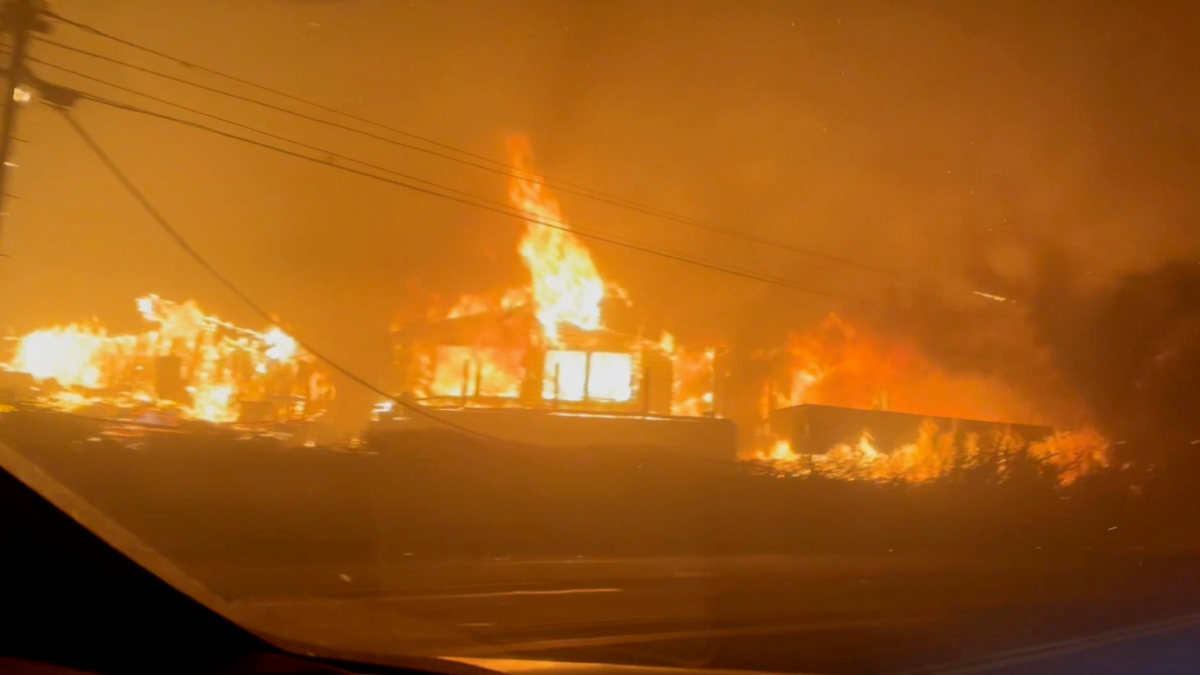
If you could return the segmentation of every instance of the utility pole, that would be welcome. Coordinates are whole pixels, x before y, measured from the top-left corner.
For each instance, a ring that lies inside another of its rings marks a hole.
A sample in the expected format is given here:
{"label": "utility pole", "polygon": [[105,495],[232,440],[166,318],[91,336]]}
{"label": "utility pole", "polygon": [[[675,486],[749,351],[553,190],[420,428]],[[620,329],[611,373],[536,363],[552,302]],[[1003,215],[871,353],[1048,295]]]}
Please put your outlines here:
{"label": "utility pole", "polygon": [[44,23],[36,13],[33,4],[34,0],[6,0],[0,19],[5,33],[12,36],[9,62],[4,74],[6,83],[3,98],[3,116],[0,120],[0,233],[6,217],[5,202],[8,197],[9,173],[15,165],[10,159],[16,116],[20,105],[28,99],[28,94],[20,86],[28,79],[25,67],[25,55],[30,31],[44,28]]}

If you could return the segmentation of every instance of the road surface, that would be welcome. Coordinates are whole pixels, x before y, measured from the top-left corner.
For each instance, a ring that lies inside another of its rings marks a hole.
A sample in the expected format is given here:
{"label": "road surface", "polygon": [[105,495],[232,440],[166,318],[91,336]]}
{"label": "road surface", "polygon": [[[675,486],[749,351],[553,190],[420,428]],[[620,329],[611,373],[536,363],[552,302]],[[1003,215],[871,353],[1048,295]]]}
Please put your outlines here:
{"label": "road surface", "polygon": [[471,561],[378,560],[361,566],[197,567],[194,572],[230,601],[241,618],[267,630],[354,650],[496,658],[502,657],[823,673],[922,672],[941,665],[976,661],[982,657],[1180,617],[1200,609],[1200,560],[1174,557],[1049,556],[1030,551],[1004,559],[930,557],[892,552],[871,556],[775,556],[718,558],[528,559],[505,558]]}
{"label": "road surface", "polygon": [[[736,475],[691,475],[684,466],[614,466],[555,455],[513,456],[488,452],[373,454],[249,447],[197,437],[154,447],[37,425],[9,423],[8,435],[45,470],[229,601],[234,617],[269,633],[344,650],[378,653],[520,658],[818,673],[922,672],[976,661],[988,655],[1030,655],[1030,648],[1144,626],[1200,610],[1200,556],[1149,555],[1148,525],[1191,504],[1191,500],[1141,500],[1173,508],[1157,512],[1110,493],[954,484],[909,491],[887,486],[805,483]],[[546,546],[591,554],[551,557]],[[797,551],[870,551],[856,554],[819,555]],[[774,555],[730,555],[729,551],[774,551]],[[647,551],[691,552],[650,557]]]}

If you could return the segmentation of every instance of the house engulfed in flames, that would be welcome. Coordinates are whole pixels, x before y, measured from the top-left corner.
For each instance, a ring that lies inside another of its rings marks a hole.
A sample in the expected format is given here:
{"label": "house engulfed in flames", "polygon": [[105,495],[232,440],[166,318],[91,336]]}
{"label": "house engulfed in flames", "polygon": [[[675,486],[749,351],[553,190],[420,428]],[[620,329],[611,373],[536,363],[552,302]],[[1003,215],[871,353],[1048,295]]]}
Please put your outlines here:
{"label": "house engulfed in flames", "polygon": [[265,423],[310,421],[322,415],[337,393],[326,375],[289,335],[275,326],[261,332],[243,328],[201,311],[194,301],[174,302],[151,294],[136,300],[142,318],[153,327],[136,334],[111,334],[97,323],[79,323],[42,329],[5,341],[6,359],[0,367],[10,393],[39,405],[67,412],[84,411],[115,417],[154,412],[185,419],[218,423]]}
{"label": "house engulfed in flames", "polygon": [[[527,142],[512,142],[512,165],[518,169],[509,185],[509,198],[515,208],[544,224],[528,223],[517,249],[530,274],[530,284],[489,297],[465,296],[445,314],[395,327],[392,341],[400,389],[406,398],[474,428],[513,439],[557,443],[583,442],[590,430],[604,435],[606,443],[701,444],[732,458],[735,438],[733,425],[721,417],[725,362],[722,350],[713,347],[683,348],[665,330],[651,337],[619,317],[630,305],[622,289],[602,279],[587,248],[567,226],[558,201],[530,168]],[[382,403],[376,414],[383,421],[405,417],[392,403]]]}

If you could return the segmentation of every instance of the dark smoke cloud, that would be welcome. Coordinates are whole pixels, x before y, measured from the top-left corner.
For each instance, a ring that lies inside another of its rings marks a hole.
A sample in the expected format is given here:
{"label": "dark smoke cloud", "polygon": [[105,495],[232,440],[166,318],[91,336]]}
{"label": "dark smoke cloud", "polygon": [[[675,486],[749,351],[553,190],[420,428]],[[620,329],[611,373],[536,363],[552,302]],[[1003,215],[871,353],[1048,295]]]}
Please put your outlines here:
{"label": "dark smoke cloud", "polygon": [[1200,436],[1200,422],[1196,415],[1200,389],[1200,266],[1194,261],[1169,262],[1150,270],[1124,274],[1098,288],[1084,289],[1076,280],[1078,271],[1059,256],[1048,256],[1041,269],[1044,282],[1037,288],[1030,307],[1029,319],[1040,342],[1051,350],[1055,364],[1072,385],[1097,422],[1116,439],[1128,441],[1154,458],[1189,449],[1191,441]]}
{"label": "dark smoke cloud", "polygon": [[1122,446],[1128,458],[1160,461],[1188,451],[1200,434],[1197,403],[1200,399],[1200,264],[1193,260],[1170,261],[1145,270],[1114,274],[1096,282],[1060,248],[1047,247],[1033,255],[1026,278],[1009,278],[986,265],[979,265],[971,276],[1010,295],[1010,302],[1001,303],[982,298],[977,301],[926,289],[899,295],[874,320],[883,330],[918,343],[926,355],[948,371],[994,377],[1026,396],[1044,410],[1048,419],[1062,425],[1091,425]]}

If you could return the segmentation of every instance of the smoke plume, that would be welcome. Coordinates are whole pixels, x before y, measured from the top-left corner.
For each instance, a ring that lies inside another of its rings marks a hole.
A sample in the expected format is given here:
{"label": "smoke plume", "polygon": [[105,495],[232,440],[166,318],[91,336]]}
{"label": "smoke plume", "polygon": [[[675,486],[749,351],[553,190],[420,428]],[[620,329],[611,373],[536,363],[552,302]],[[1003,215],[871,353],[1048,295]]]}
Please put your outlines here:
{"label": "smoke plume", "polygon": [[995,295],[990,298],[969,294],[949,300],[946,293],[920,289],[895,298],[877,320],[885,330],[917,342],[927,356],[949,371],[994,377],[1021,392],[1044,411],[1046,420],[1064,426],[1092,425],[1123,446],[1127,457],[1159,462],[1188,450],[1200,433],[1196,410],[1200,395],[1200,269],[1194,261],[1169,261],[1151,269],[1118,273],[1095,282],[1058,249],[1050,247],[1034,255],[1020,279],[1004,275],[983,264],[971,276]]}

